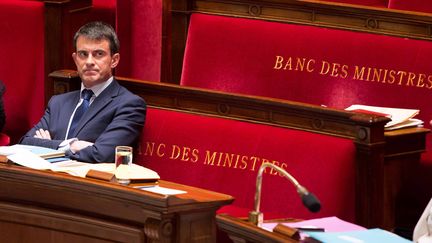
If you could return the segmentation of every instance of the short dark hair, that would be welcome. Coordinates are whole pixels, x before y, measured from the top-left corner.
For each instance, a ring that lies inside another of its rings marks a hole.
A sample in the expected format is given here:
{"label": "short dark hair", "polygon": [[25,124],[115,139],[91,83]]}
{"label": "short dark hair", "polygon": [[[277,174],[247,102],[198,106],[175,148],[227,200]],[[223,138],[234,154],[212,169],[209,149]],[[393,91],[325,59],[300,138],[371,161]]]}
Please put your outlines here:
{"label": "short dark hair", "polygon": [[77,39],[81,36],[94,40],[101,40],[105,39],[109,41],[111,55],[118,53],[120,46],[118,38],[114,28],[110,25],[103,22],[97,21],[95,22],[91,22],[84,25],[75,33],[73,41],[74,41],[74,49],[77,50]]}

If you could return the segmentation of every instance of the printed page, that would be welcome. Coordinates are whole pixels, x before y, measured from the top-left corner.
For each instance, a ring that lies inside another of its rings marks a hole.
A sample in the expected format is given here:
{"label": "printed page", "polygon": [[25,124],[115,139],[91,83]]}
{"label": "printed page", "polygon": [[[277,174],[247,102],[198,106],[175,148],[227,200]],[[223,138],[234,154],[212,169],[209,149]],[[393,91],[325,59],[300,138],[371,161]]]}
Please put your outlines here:
{"label": "printed page", "polygon": [[361,111],[368,111],[388,117],[392,120],[386,124],[385,127],[390,127],[401,123],[408,120],[409,119],[415,117],[418,113],[419,115],[419,110],[415,109],[406,109],[398,108],[380,107],[372,106],[360,105],[353,105],[349,107],[344,110],[364,113],[366,113]]}

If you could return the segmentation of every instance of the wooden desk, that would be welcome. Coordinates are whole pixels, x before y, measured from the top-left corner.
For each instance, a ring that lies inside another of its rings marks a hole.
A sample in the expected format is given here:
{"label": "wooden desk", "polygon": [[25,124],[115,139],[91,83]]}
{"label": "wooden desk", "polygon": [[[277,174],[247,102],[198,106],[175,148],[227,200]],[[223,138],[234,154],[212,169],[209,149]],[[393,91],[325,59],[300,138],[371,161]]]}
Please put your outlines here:
{"label": "wooden desk", "polygon": [[205,190],[164,181],[160,181],[160,186],[188,191],[187,193],[174,196],[168,196],[151,193],[130,187],[107,182],[75,177],[65,174],[34,170],[13,165],[0,164],[0,242],[51,242],[55,243],[70,242],[215,242],[216,229],[215,212],[218,208],[233,201],[231,196]]}
{"label": "wooden desk", "polygon": [[270,243],[280,243],[284,242],[287,243],[291,243],[300,242],[297,240],[295,240],[285,235],[273,232],[268,231],[264,229],[258,227],[250,222],[246,220],[241,219],[225,214],[220,214],[216,216],[218,228],[222,231],[226,232],[230,238],[234,243],[259,243],[263,242]]}

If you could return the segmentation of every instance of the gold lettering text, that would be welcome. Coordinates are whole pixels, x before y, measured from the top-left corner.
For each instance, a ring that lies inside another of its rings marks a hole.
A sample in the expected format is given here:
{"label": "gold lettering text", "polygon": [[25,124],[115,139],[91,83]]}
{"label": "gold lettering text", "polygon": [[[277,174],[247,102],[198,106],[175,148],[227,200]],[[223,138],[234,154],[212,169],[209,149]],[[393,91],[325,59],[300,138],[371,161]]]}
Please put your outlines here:
{"label": "gold lettering text", "polygon": [[278,70],[282,68],[283,62],[283,57],[281,56],[276,56],[276,62],[274,67],[273,68]]}
{"label": "gold lettering text", "polygon": [[364,80],[364,73],[365,67],[362,67],[360,70],[358,66],[355,66],[355,69],[353,79],[356,80]]}
{"label": "gold lettering text", "polygon": [[411,72],[409,72],[408,75],[408,79],[406,85],[409,86],[414,86],[414,79],[416,78],[416,74],[415,74]]}
{"label": "gold lettering text", "polygon": [[205,161],[204,159],[204,164],[214,165],[215,158],[216,156],[216,152],[214,152],[210,154],[210,151],[206,150]]}
{"label": "gold lettering text", "polygon": [[174,160],[179,158],[181,154],[181,150],[179,146],[175,145],[172,145],[172,151],[170,159],[174,159]]}
{"label": "gold lettering text", "polygon": [[424,81],[426,77],[426,75],[422,73],[421,72],[418,76],[417,84],[416,87],[423,88],[425,85]]}

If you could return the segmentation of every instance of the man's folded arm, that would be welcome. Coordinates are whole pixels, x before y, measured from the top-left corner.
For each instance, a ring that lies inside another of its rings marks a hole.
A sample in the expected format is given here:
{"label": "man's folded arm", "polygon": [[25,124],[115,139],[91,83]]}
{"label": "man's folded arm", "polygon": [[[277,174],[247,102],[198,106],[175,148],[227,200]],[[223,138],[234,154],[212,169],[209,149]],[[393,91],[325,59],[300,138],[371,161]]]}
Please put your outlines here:
{"label": "man's folded arm", "polygon": [[48,107],[45,112],[45,113],[39,122],[29,131],[20,139],[19,143],[28,145],[32,145],[45,147],[54,149],[58,149],[59,145],[64,141],[62,140],[57,140],[45,139],[34,137],[36,135],[36,131],[40,129],[46,130],[50,130],[48,128],[48,123],[50,115],[50,109],[48,104]]}
{"label": "man's folded arm", "polygon": [[28,136],[24,136],[21,140],[20,142],[21,144],[38,146],[50,148],[54,149],[58,149],[60,144],[64,141],[62,140],[52,140],[37,138]]}
{"label": "man's folded arm", "polygon": [[144,125],[146,113],[146,103],[140,98],[134,98],[117,109],[118,111],[113,120],[106,128],[96,140],[93,145],[82,149],[75,153],[70,150],[65,153],[72,159],[94,163],[105,162],[114,162],[115,151],[115,147],[119,145],[126,145],[130,146],[134,145],[137,141]]}

